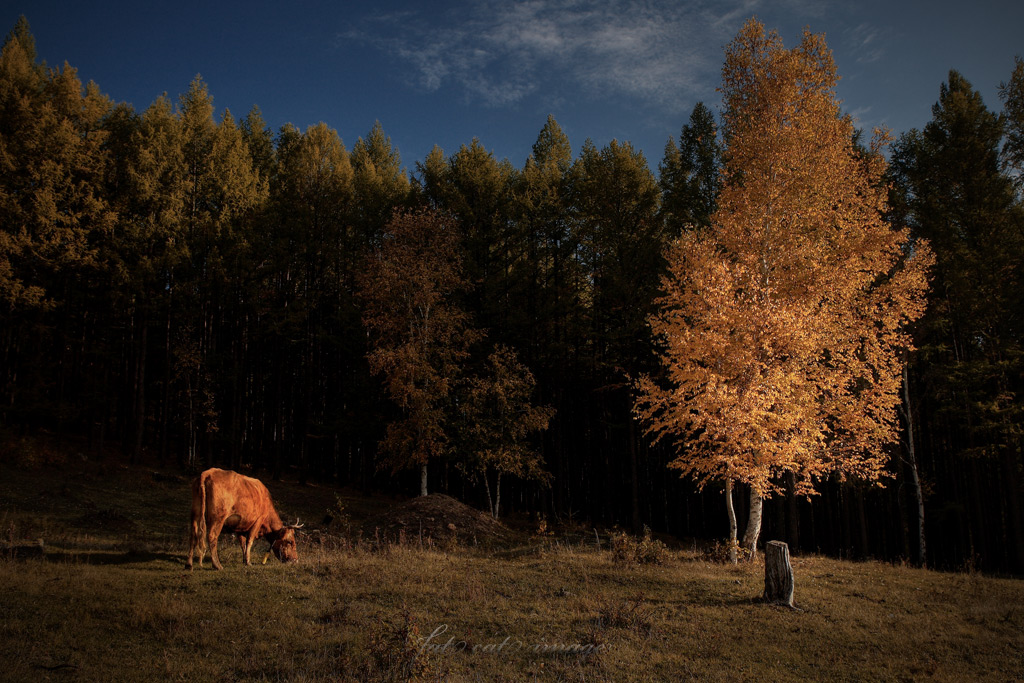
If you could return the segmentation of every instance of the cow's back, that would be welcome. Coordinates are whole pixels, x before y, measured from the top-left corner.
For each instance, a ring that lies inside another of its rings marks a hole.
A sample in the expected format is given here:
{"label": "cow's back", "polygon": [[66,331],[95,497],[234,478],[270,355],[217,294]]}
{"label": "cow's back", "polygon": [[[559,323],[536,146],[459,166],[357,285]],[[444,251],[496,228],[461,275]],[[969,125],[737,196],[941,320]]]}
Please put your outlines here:
{"label": "cow's back", "polygon": [[217,520],[221,522],[234,515],[240,517],[236,531],[246,531],[263,521],[271,514],[272,506],[269,492],[259,480],[231,471],[212,468],[201,473],[206,502],[206,516],[208,521]]}

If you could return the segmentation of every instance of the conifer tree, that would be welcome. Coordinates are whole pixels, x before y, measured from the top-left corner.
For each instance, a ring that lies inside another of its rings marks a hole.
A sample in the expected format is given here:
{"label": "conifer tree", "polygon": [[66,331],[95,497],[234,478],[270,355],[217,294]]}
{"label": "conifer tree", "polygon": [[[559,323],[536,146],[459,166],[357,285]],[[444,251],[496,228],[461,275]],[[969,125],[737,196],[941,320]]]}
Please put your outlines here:
{"label": "conifer tree", "polygon": [[[592,457],[602,459],[609,476],[629,476],[632,528],[640,532],[640,455],[636,427],[630,416],[629,378],[650,369],[654,356],[646,318],[652,311],[659,278],[663,268],[664,226],[658,218],[659,189],[644,156],[630,145],[613,140],[600,151],[588,140],[570,173],[571,212],[582,276],[580,295],[587,327],[578,348],[587,350],[584,357],[585,379],[576,389],[594,397],[585,419],[603,424],[604,436],[592,451]],[[623,447],[609,453],[613,432],[625,435]]]}
{"label": "conifer tree", "polygon": [[384,226],[392,217],[395,210],[409,206],[411,187],[406,171],[402,168],[399,150],[394,147],[378,120],[365,138],[359,138],[354,145],[351,154],[351,162],[354,174],[353,181],[354,188],[355,212],[353,219],[357,233],[360,237],[362,250],[367,252],[379,247]]}
{"label": "conifer tree", "polygon": [[102,246],[109,240],[117,218],[103,191],[110,163],[104,119],[113,107],[94,83],[82,84],[75,69],[65,63],[61,69],[36,63],[35,45],[26,20],[22,16],[0,49],[0,346],[6,350],[0,373],[0,386],[4,392],[0,420],[23,411],[61,433],[66,422],[80,417],[91,408],[75,400],[79,383],[90,393],[97,378],[86,379],[68,359],[101,348],[89,319],[89,302],[108,296]]}
{"label": "conifer tree", "polygon": [[[919,348],[918,373],[927,391],[927,410],[951,436],[941,455],[954,461],[967,458],[996,462],[1001,470],[999,497],[1005,499],[1002,547],[1014,548],[1016,566],[1024,566],[1024,521],[1018,495],[1022,487],[1020,423],[1024,416],[1019,397],[1024,356],[1021,312],[1024,308],[1024,231],[1024,211],[1000,153],[1004,138],[1004,127],[1014,116],[1001,117],[987,108],[980,94],[959,72],[951,71],[924,129],[903,135],[893,155],[897,219],[906,223],[916,236],[930,240],[936,255],[934,291],[927,312],[915,331]],[[1014,139],[1011,133],[1004,149],[1012,168]],[[1008,109],[1012,97],[1006,88]]]}
{"label": "conifer tree", "polygon": [[688,123],[683,126],[678,146],[671,137],[666,146],[664,158],[659,167],[659,182],[662,192],[661,212],[670,234],[676,236],[686,229],[700,229],[706,227],[715,211],[721,183],[719,169],[721,162],[721,150],[713,114],[701,101],[694,106]]}
{"label": "conifer tree", "polygon": [[1024,184],[1024,60],[1019,55],[1015,59],[1015,67],[1009,80],[1000,84],[999,94],[1004,106],[1003,114],[1006,127],[1006,139],[1004,147],[1005,157],[1010,167],[1016,170],[1018,187]]}

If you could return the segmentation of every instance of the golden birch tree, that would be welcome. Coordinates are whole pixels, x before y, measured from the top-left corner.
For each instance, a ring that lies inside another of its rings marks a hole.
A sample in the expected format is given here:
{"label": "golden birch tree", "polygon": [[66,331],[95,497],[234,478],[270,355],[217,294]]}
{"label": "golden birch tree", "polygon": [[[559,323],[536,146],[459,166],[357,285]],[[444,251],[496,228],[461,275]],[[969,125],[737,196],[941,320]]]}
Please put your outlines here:
{"label": "golden birch tree", "polygon": [[648,319],[653,332],[661,341],[662,376],[639,379],[636,411],[651,436],[678,446],[678,457],[668,465],[704,484],[723,481],[736,545],[731,493],[734,482],[750,486],[752,508],[743,544],[753,556],[759,534],[761,499],[774,493],[778,474],[794,472],[799,494],[812,494],[814,483],[833,472],[876,482],[883,473],[888,445],[896,440],[902,351],[911,344],[903,328],[924,312],[927,268],[932,258],[926,244],[912,245],[906,230],[895,230],[883,221],[887,191],[883,181],[885,133],[877,132],[869,150],[857,149],[851,118],[841,114],[835,92],[836,68],[823,36],[805,31],[798,47],[785,50],[778,35],[751,18],[727,47],[723,79],[724,182],[717,209],[707,230],[683,233],[669,248],[658,311]]}

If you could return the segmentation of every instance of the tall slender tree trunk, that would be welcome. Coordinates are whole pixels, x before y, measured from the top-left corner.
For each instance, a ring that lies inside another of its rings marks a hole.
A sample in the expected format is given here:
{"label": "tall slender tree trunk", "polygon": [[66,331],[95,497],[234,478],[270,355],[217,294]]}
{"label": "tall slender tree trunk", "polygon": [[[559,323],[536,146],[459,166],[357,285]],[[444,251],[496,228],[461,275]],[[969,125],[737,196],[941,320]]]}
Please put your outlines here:
{"label": "tall slender tree trunk", "polygon": [[730,525],[729,546],[729,560],[734,564],[738,562],[737,553],[737,534],[738,528],[735,510],[733,504],[733,481],[731,478],[726,480],[725,496],[726,508]]}
{"label": "tall slender tree trunk", "polygon": [[144,318],[142,320],[139,347],[136,357],[137,363],[135,377],[136,384],[135,389],[135,409],[134,442],[130,460],[134,464],[141,459],[144,437],[146,407],[145,402],[145,381],[146,359],[148,343],[148,326]]}
{"label": "tall slender tree trunk", "polygon": [[758,538],[760,534],[762,521],[763,499],[759,493],[752,487],[750,493],[750,507],[747,526],[743,538],[743,547],[748,552],[748,557],[751,561],[755,558]]}
{"label": "tall slender tree trunk", "polygon": [[635,420],[630,419],[628,429],[630,460],[631,484],[631,524],[633,533],[638,534],[641,529],[641,521],[639,497],[638,450],[636,434],[636,424]]}
{"label": "tall slender tree trunk", "polygon": [[795,474],[790,471],[786,473],[786,495],[787,543],[791,551],[796,551],[799,547],[799,512],[797,504]]}
{"label": "tall slender tree trunk", "polygon": [[916,526],[916,534],[918,550],[918,564],[923,567],[927,566],[925,527],[925,512],[922,488],[919,475],[914,438],[914,423],[910,400],[908,366],[908,361],[905,357],[903,371],[903,406],[907,429],[906,445],[907,449],[907,463],[910,474],[910,482],[915,497],[917,513]]}
{"label": "tall slender tree trunk", "polygon": [[428,496],[428,474],[427,463],[421,463],[420,474],[420,496]]}
{"label": "tall slender tree trunk", "polygon": [[493,517],[495,516],[494,509],[495,511],[495,506],[491,491],[490,483],[485,469],[482,476],[486,493],[487,494],[488,506],[489,511]]}
{"label": "tall slender tree trunk", "polygon": [[501,473],[499,472],[496,479],[494,507],[492,513],[493,519],[498,520],[499,515],[501,496]]}

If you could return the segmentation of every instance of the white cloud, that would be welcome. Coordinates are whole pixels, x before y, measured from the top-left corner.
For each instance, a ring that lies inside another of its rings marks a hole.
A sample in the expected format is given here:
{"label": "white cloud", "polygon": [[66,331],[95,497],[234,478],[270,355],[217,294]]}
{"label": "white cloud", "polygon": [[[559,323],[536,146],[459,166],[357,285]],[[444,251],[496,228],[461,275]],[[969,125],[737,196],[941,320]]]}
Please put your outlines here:
{"label": "white cloud", "polygon": [[885,55],[885,46],[890,40],[890,29],[880,27],[864,22],[846,31],[846,40],[851,48],[858,64],[869,64],[881,60]]}
{"label": "white cloud", "polygon": [[737,22],[753,13],[759,0],[732,0],[702,4],[674,2],[670,0],[616,0],[600,3],[571,0],[529,0],[518,2],[489,0],[465,5],[437,16],[422,11],[415,15],[375,16],[360,23],[343,37],[363,41],[398,58],[412,72],[411,80],[429,92],[451,84],[461,89],[466,97],[493,106],[511,105],[540,90],[547,92],[583,88],[584,94],[596,99],[611,95],[626,95],[660,105],[691,102],[695,93],[717,79],[722,47],[731,37]]}

